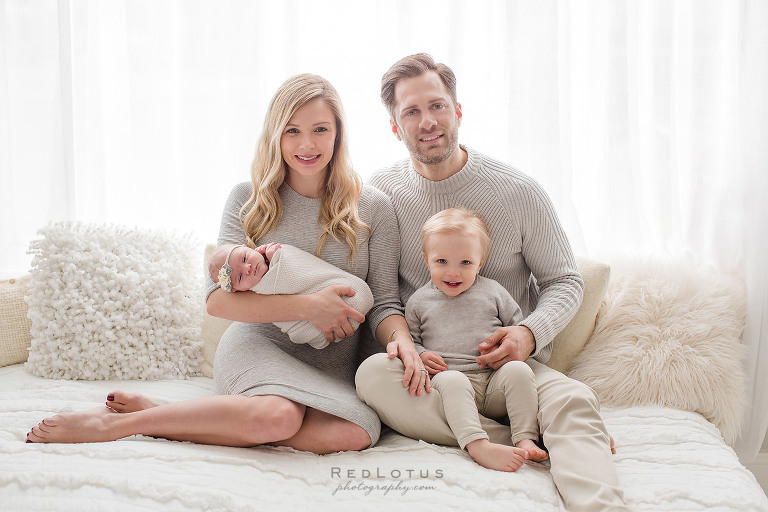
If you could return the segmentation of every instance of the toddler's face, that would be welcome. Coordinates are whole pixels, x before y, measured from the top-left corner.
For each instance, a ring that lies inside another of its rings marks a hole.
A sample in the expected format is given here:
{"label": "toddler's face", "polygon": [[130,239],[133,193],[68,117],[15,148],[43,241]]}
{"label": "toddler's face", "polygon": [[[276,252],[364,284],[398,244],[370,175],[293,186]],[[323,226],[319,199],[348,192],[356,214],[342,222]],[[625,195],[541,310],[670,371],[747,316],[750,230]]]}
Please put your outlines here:
{"label": "toddler's face", "polygon": [[264,256],[255,250],[244,246],[241,246],[234,249],[229,259],[229,264],[232,269],[232,273],[230,277],[233,291],[244,291],[249,290],[259,282],[267,271],[269,267],[265,260]]}
{"label": "toddler's face", "polygon": [[471,287],[482,265],[481,261],[482,253],[479,237],[474,234],[446,233],[444,234],[434,234],[430,236],[427,245],[427,250],[423,255],[431,274],[432,281],[438,289],[448,296],[457,296]]}

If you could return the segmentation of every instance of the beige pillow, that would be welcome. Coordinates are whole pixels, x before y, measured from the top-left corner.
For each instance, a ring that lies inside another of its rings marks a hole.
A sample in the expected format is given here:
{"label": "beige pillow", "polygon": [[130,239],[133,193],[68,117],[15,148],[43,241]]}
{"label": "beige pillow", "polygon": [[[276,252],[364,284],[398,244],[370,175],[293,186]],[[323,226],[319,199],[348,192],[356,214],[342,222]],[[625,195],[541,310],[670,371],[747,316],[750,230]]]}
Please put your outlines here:
{"label": "beige pillow", "polygon": [[29,286],[30,275],[28,274],[20,278],[0,281],[0,367],[21,363],[27,360],[31,337],[30,331],[31,321],[27,318],[28,306],[23,298]]}
{"label": "beige pillow", "polygon": [[548,363],[550,367],[564,373],[568,371],[572,360],[583,348],[591,336],[595,326],[596,316],[609,282],[610,274],[610,267],[603,263],[577,256],[576,262],[583,279],[585,287],[582,305],[570,322],[553,340],[553,348],[551,357]]}
{"label": "beige pillow", "polygon": [[[228,328],[232,321],[216,317],[209,315],[205,309],[205,304],[203,304],[203,312],[202,331],[203,347],[202,351],[203,357],[203,361],[200,365],[200,371],[205,377],[213,378],[213,365],[217,348],[224,331]],[[210,244],[205,247],[203,262],[203,271],[205,276],[209,276],[208,265],[208,260],[217,246]]]}

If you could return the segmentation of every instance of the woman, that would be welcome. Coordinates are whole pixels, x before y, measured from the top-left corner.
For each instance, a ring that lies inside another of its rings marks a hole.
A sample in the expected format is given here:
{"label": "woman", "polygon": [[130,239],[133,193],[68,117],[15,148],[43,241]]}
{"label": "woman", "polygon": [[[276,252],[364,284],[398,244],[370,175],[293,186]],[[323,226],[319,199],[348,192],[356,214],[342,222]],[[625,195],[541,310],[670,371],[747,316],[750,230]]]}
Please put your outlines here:
{"label": "woman", "polygon": [[[222,338],[216,354],[214,372],[219,395],[161,406],[141,395],[116,392],[107,396],[107,407],[82,413],[68,413],[45,419],[27,435],[28,442],[91,442],[112,440],[135,434],[226,446],[282,445],[317,453],[364,449],[376,443],[380,432],[380,422],[374,411],[357,399],[354,384],[360,330],[354,332],[349,320],[363,321],[365,317],[347,305],[341,297],[355,293],[347,286],[332,286],[310,295],[259,295],[249,291],[227,293],[209,279],[207,309],[213,315],[234,321]],[[367,318],[380,341],[405,324],[397,290],[397,266],[399,258],[399,238],[393,209],[387,197],[375,189],[364,186],[350,165],[341,103],[335,89],[324,78],[304,74],[289,79],[279,88],[269,107],[252,168],[252,181],[235,186],[227,200],[222,219],[218,245],[236,243],[253,247],[273,242],[288,243],[313,254],[367,281],[376,301]],[[322,350],[294,343],[270,322],[308,320],[331,340],[344,338]]]}

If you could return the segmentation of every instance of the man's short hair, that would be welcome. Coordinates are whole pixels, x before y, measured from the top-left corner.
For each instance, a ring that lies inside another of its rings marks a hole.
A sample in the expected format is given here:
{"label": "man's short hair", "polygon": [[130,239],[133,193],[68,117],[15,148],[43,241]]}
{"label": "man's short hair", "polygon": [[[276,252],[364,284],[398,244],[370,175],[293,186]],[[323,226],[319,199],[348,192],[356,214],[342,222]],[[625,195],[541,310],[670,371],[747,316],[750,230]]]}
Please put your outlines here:
{"label": "man's short hair", "polygon": [[431,236],[435,234],[468,234],[478,236],[481,246],[481,264],[485,262],[489,253],[491,240],[490,231],[486,223],[480,214],[467,208],[461,206],[440,211],[428,219],[422,227],[421,239],[423,252],[427,253],[427,245]]}
{"label": "man's short hair", "polygon": [[417,77],[431,71],[436,72],[440,78],[455,105],[457,105],[456,80],[455,74],[447,65],[440,63],[435,63],[431,55],[420,53],[402,58],[390,67],[388,71],[383,75],[381,83],[381,99],[392,120],[396,122],[395,111],[395,89],[398,82],[403,79]]}

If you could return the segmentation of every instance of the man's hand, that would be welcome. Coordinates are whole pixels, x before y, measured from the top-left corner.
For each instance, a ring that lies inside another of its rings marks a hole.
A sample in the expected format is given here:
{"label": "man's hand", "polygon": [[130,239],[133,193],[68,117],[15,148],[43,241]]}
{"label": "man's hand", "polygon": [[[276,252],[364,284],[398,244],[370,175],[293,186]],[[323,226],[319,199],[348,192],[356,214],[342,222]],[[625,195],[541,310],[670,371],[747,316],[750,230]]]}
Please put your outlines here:
{"label": "man's hand", "polygon": [[432,376],[448,369],[447,365],[442,357],[438,353],[427,351],[420,353],[419,355],[425,367],[431,376]]}
{"label": "man's hand", "polygon": [[481,343],[478,348],[481,355],[476,360],[478,364],[482,367],[488,366],[496,370],[508,361],[525,361],[533,352],[536,346],[534,337],[531,331],[525,326],[509,326],[498,328],[494,333]]}
{"label": "man's hand", "polygon": [[428,393],[432,393],[431,383],[427,372],[424,368],[424,365],[409,335],[407,341],[404,337],[396,339],[388,343],[386,348],[389,358],[399,357],[402,361],[405,367],[403,382],[404,387],[408,387],[410,395],[422,396],[424,389]]}

